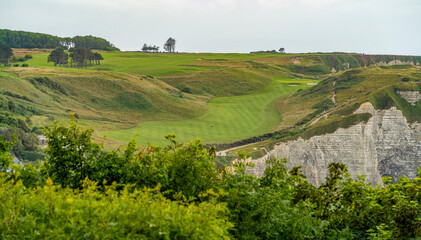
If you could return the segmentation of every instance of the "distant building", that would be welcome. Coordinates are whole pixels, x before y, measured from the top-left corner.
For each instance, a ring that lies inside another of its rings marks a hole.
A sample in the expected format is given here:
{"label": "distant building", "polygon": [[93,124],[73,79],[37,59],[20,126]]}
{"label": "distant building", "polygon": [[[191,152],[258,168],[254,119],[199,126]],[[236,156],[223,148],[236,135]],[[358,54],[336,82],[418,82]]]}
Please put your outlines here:
{"label": "distant building", "polygon": [[45,147],[47,145],[48,141],[48,139],[43,135],[38,135],[39,142],[38,145],[42,147]]}

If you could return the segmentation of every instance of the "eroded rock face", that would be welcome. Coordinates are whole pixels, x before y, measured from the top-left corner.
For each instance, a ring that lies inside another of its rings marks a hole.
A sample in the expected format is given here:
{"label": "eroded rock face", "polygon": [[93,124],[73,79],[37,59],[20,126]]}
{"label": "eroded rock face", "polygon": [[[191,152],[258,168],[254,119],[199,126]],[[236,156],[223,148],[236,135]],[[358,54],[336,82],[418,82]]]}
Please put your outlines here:
{"label": "eroded rock face", "polygon": [[381,177],[390,176],[395,180],[404,175],[410,178],[416,177],[421,159],[421,123],[408,124],[401,111],[393,107],[388,110],[375,110],[371,103],[363,103],[355,113],[371,113],[372,116],[367,123],[360,123],[345,129],[339,129],[333,133],[313,137],[307,140],[300,139],[279,144],[265,156],[256,160],[252,160],[255,164],[255,168],[246,170],[250,173],[262,176],[266,166],[265,161],[272,156],[284,157],[288,158],[287,168],[300,165],[309,182],[317,186],[323,183],[328,173],[328,165],[332,162],[340,162],[346,164],[352,177],[364,174],[369,182],[375,185],[381,183]]}
{"label": "eroded rock face", "polygon": [[421,93],[417,91],[398,91],[399,94],[407,101],[413,105],[417,105],[416,104],[420,99],[421,101]]}

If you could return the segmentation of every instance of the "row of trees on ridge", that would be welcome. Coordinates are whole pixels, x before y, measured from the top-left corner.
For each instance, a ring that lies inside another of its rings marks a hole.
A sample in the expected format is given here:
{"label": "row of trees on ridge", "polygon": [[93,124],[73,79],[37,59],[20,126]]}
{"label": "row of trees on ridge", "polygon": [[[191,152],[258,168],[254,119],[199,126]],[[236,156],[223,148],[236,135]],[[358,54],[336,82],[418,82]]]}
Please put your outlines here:
{"label": "row of trees on ridge", "polygon": [[142,48],[142,51],[145,52],[159,52],[159,46],[152,45],[148,45],[145,43]]}
{"label": "row of trees on ridge", "polygon": [[[164,50],[168,52],[175,52],[175,47],[176,41],[174,38],[170,37],[164,44]],[[145,52],[159,52],[159,46],[152,45],[148,45],[145,43],[142,48],[142,51]]]}
{"label": "row of trees on ridge", "polygon": [[54,66],[67,67],[74,67],[81,68],[89,66],[87,65],[92,65],[92,62],[98,65],[100,64],[100,61],[104,59],[101,54],[97,52],[93,53],[90,48],[73,48],[69,50],[69,54],[65,52],[64,47],[58,47],[49,54],[47,62],[53,62]]}

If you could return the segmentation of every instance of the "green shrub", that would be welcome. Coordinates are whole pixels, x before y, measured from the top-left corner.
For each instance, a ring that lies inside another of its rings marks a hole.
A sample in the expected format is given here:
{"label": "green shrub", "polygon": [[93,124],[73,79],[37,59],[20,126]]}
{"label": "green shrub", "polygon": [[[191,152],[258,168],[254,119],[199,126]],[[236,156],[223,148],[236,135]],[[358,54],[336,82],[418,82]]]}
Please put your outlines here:
{"label": "green shrub", "polygon": [[244,154],[239,154],[244,158],[234,165],[235,170],[235,174],[226,174],[222,180],[222,188],[226,194],[221,200],[227,204],[229,211],[229,220],[236,226],[231,231],[232,236],[236,239],[314,239],[322,238],[324,222],[311,216],[314,214],[312,205],[302,202],[294,205],[291,198],[292,187],[295,183],[288,173],[286,168],[283,164],[285,160],[272,159],[267,162],[268,166],[265,171],[264,176],[260,179],[252,175],[245,174],[245,168],[252,165],[246,163]]}
{"label": "green shrub", "polygon": [[9,149],[13,146],[13,144],[7,141],[2,137],[0,135],[0,175],[2,170],[3,171],[7,169],[12,162],[12,158],[10,155]]}
{"label": "green shrub", "polygon": [[180,91],[187,93],[192,93],[191,89],[189,87],[185,87]]}
{"label": "green shrub", "polygon": [[337,239],[346,236],[346,239],[365,239],[382,236],[389,236],[385,239],[411,239],[421,237],[421,209],[419,192],[421,191],[421,178],[417,177],[413,181],[403,176],[396,184],[392,184],[384,177],[384,185],[380,185],[374,188],[371,184],[365,182],[365,176],[361,176],[356,180],[351,179],[345,164],[335,163],[329,164],[329,173],[325,183],[319,189],[303,181],[298,182],[294,191],[294,201],[309,201],[316,205],[315,217],[327,221],[328,225],[325,228],[325,238],[330,239]]}
{"label": "green shrub", "polygon": [[[312,186],[305,178],[299,165],[289,170],[285,167],[286,159],[271,158],[266,162],[267,166],[261,178],[247,174],[247,168],[254,167],[244,152],[239,154],[241,160],[235,163],[231,172],[222,166],[217,173],[214,162],[215,148],[206,150],[198,139],[186,146],[176,143],[174,135],[167,135],[170,145],[164,148],[151,145],[139,149],[133,140],[124,149],[103,153],[101,146],[91,141],[92,130],[79,128],[75,119],[71,119],[70,126],[55,123],[46,130],[50,139],[47,151],[49,157],[41,171],[31,166],[13,166],[9,172],[5,172],[11,161],[9,151],[11,144],[0,137],[0,163],[3,171],[0,175],[0,239],[122,239],[348,239],[417,239],[421,237],[421,166],[419,170],[419,176],[412,180],[404,177],[394,184],[386,177],[383,184],[375,187],[365,181],[365,176],[360,176],[355,180],[351,179],[346,166],[341,163],[329,163],[327,180],[319,187]],[[324,131],[346,126],[370,117],[370,114],[356,114],[318,129]],[[53,176],[57,181],[47,177]]]}
{"label": "green shrub", "polygon": [[39,88],[42,86],[45,86],[53,90],[55,90],[65,95],[68,95],[68,93],[66,89],[61,85],[58,83],[51,80],[47,77],[34,77],[36,78],[29,79],[32,84],[39,89],[41,90],[43,90]]}
{"label": "green shrub", "polygon": [[166,137],[172,144],[164,148],[149,146],[140,150],[133,139],[124,149],[102,154],[102,146],[92,141],[93,129],[85,129],[77,126],[77,120],[72,118],[69,126],[65,126],[56,122],[46,129],[45,136],[49,139],[48,146],[45,151],[49,157],[42,170],[56,182],[72,188],[81,188],[81,182],[87,177],[100,183],[106,182],[110,185],[113,181],[122,184],[134,184],[139,187],[148,187],[153,188],[161,184],[161,190],[167,197],[172,198],[181,194],[188,198],[193,198],[215,186],[217,178],[216,166],[214,162],[214,156],[207,151],[199,139],[185,146],[174,141],[175,135],[170,135]]}
{"label": "green shrub", "polygon": [[330,98],[329,98],[322,100],[323,101],[317,103],[312,106],[312,109],[320,109],[327,110],[334,107],[334,104]]}
{"label": "green shrub", "polygon": [[43,161],[47,155],[46,155],[41,152],[35,151],[31,151],[23,150],[20,156],[22,160],[27,161],[34,162],[39,161]]}
{"label": "green shrub", "polygon": [[4,91],[6,92],[3,92],[3,94],[9,96],[20,99],[30,102],[34,102],[26,96],[22,96],[18,94],[13,93],[8,91]]}
{"label": "green shrub", "polygon": [[315,75],[321,75],[330,73],[330,70],[324,65],[314,65],[308,66],[300,65],[296,65],[290,64],[292,65],[285,65],[281,66],[284,67],[291,71],[291,72],[304,74]]}
{"label": "green shrub", "polygon": [[228,230],[232,225],[224,218],[225,207],[218,203],[205,202],[198,204],[188,204],[177,201],[166,200],[161,194],[155,194],[160,189],[131,190],[129,185],[121,191],[117,191],[115,185],[108,187],[101,191],[90,181],[84,181],[82,189],[76,191],[55,186],[50,178],[46,181],[46,185],[33,188],[25,189],[21,181],[16,182],[6,181],[4,175],[0,177],[0,199],[1,203],[0,212],[0,238],[7,239],[127,239],[229,239]]}
{"label": "green shrub", "polygon": [[408,69],[412,67],[412,66],[408,64],[409,65],[398,65],[384,66],[380,66],[380,68],[385,69]]}

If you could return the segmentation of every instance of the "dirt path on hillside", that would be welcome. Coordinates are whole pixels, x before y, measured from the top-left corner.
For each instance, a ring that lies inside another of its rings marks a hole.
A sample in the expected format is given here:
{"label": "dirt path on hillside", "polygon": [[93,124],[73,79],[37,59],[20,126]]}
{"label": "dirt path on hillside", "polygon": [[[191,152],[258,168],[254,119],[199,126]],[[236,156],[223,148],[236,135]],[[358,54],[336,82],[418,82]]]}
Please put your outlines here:
{"label": "dirt path on hillside", "polygon": [[330,109],[323,114],[312,121],[309,125],[310,126],[316,123],[322,118],[325,117],[326,119],[328,115],[332,112],[337,109],[336,96],[336,92],[335,87],[336,81],[334,81],[332,85],[332,92],[333,94],[331,99],[334,104],[334,108]]}
{"label": "dirt path on hillside", "polygon": [[231,151],[241,148],[256,144],[257,143],[259,142],[253,142],[255,143],[245,144],[247,145],[242,145],[228,149],[220,151],[218,151],[216,152],[216,156],[227,156],[227,154],[230,150]]}
{"label": "dirt path on hillside", "polygon": [[335,109],[337,107],[336,98],[336,92],[335,87],[336,81],[334,81],[332,85],[332,89],[333,95],[331,99],[334,104]]}

